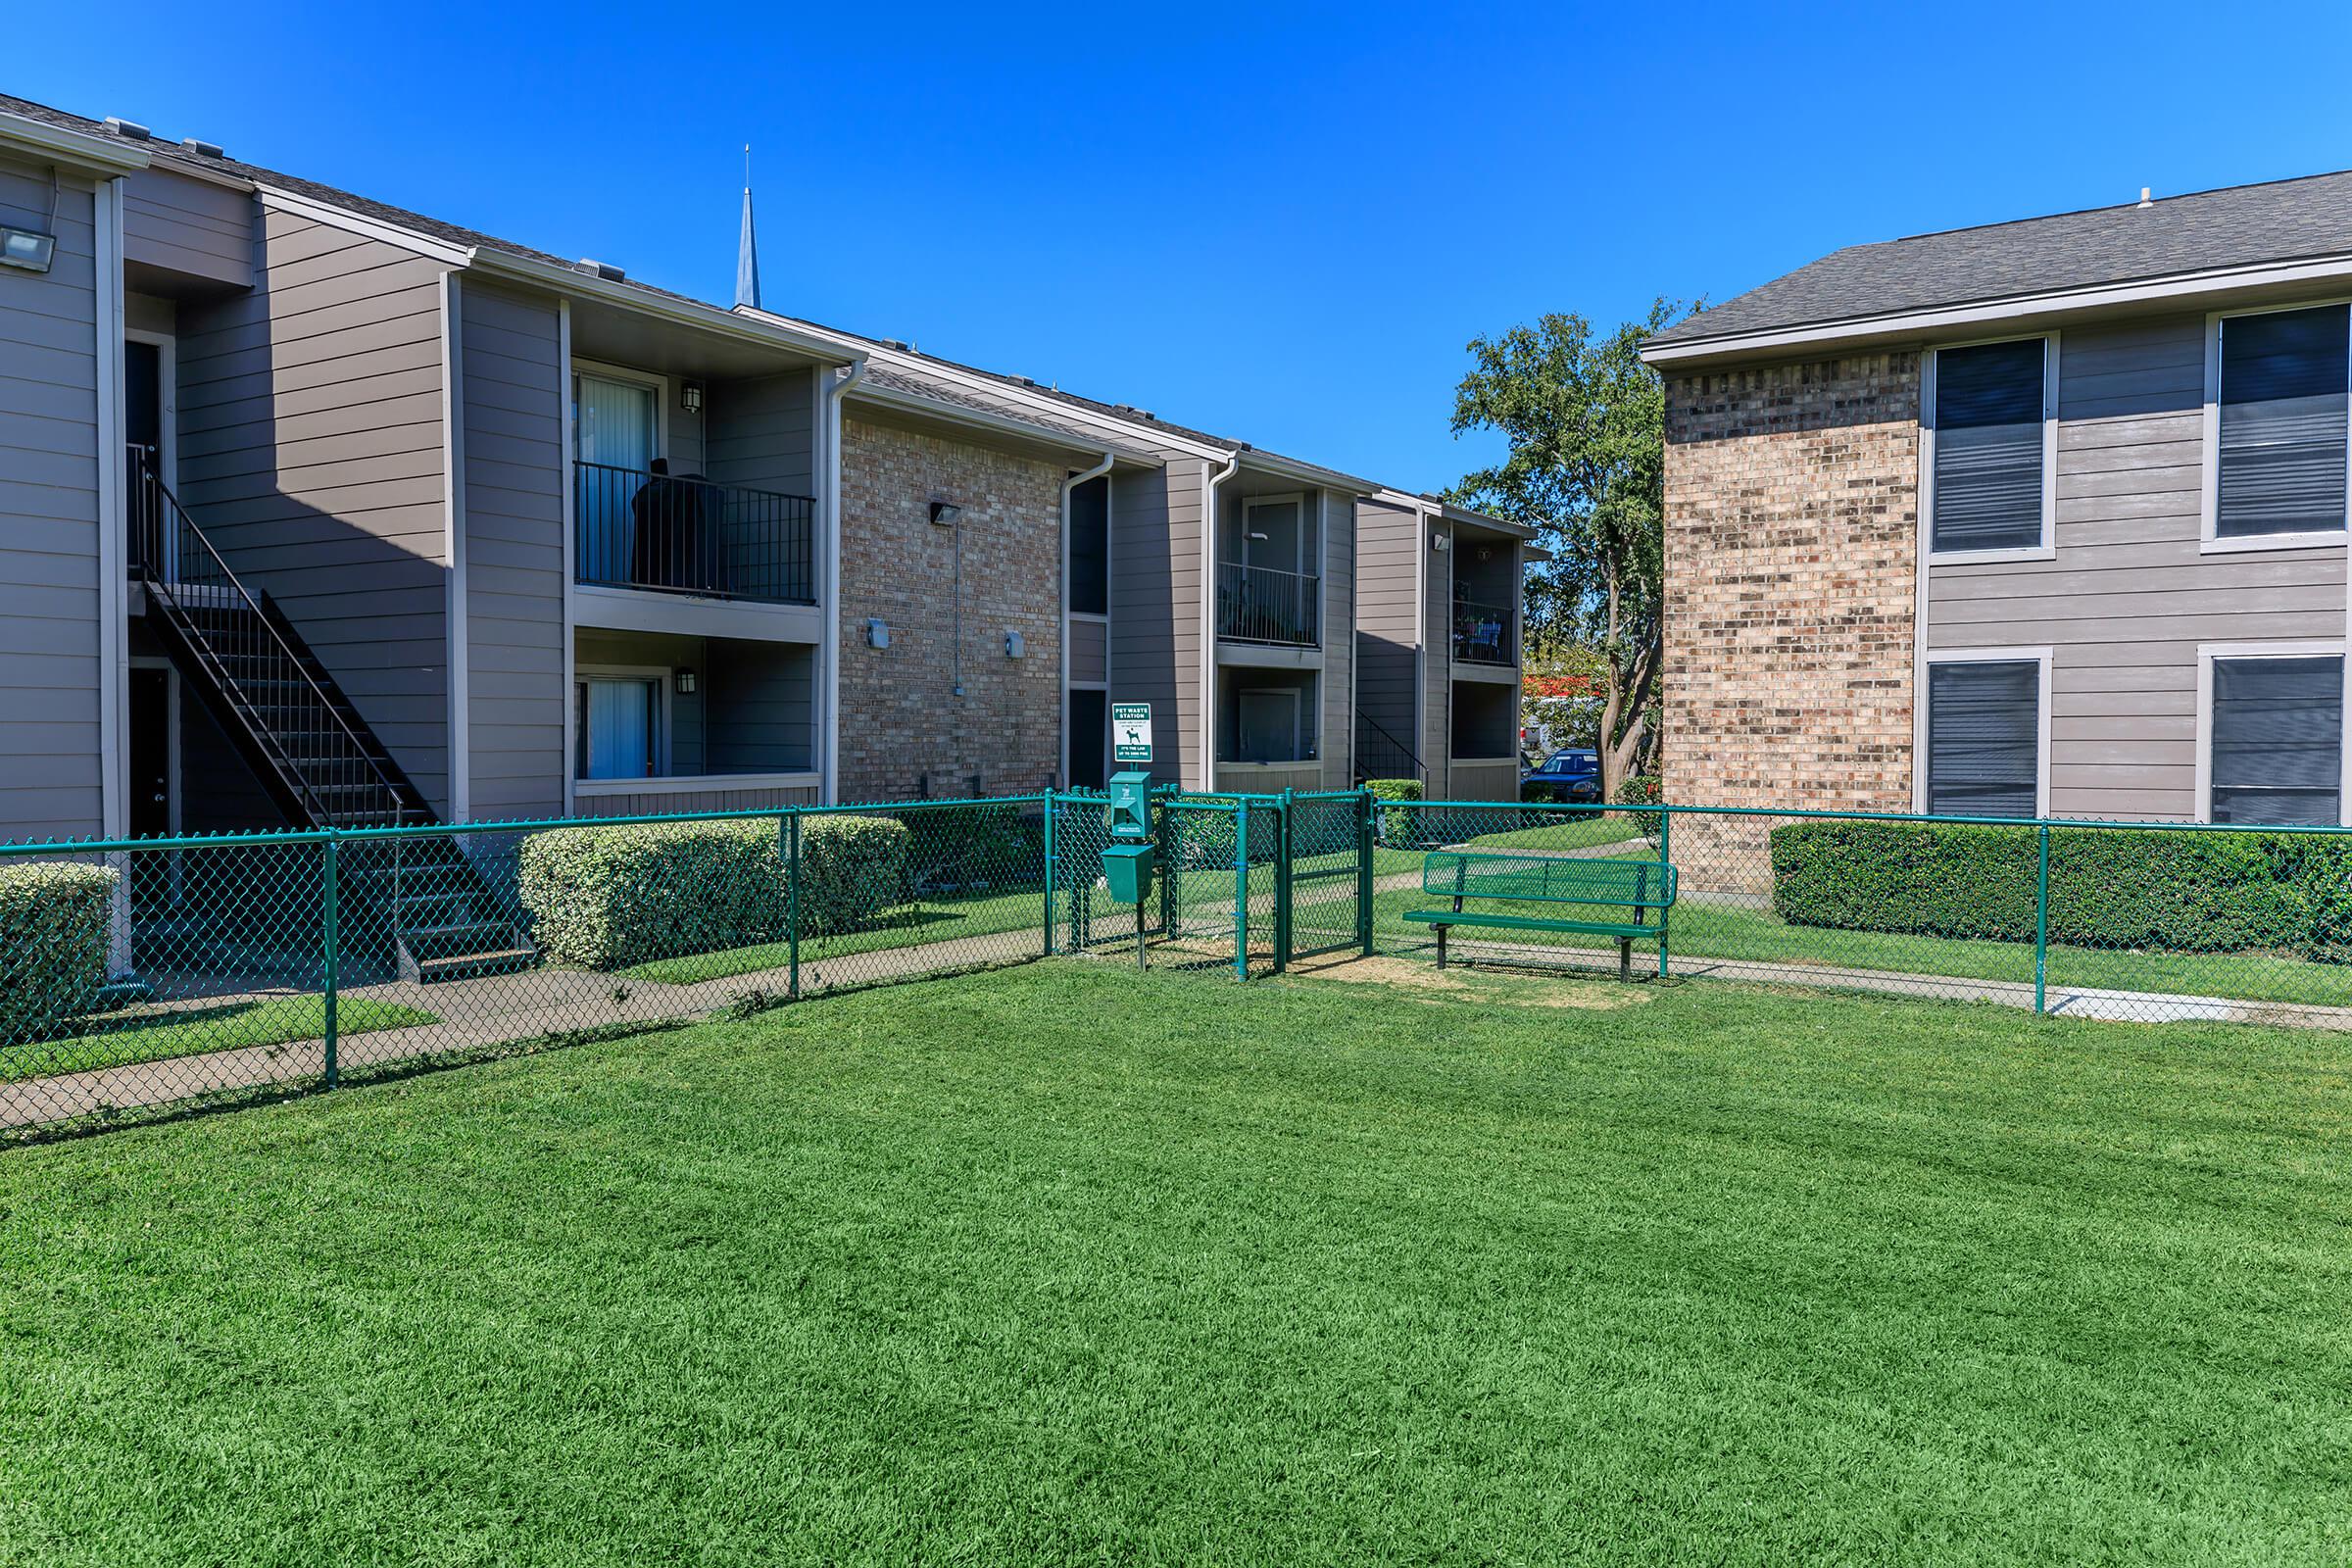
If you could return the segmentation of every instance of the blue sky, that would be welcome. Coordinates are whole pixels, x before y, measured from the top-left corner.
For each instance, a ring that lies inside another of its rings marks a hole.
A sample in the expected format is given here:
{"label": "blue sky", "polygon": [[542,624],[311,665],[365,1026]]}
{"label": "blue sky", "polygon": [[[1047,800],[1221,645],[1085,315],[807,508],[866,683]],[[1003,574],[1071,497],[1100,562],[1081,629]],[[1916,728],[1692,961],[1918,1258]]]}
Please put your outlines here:
{"label": "blue sky", "polygon": [[774,308],[1085,392],[1408,488],[1441,488],[1494,452],[1446,428],[1468,339],[1555,309],[1614,322],[1657,296],[1725,298],[1839,245],[1945,227],[2352,166],[2352,8],[2329,6],[2245,27],[2209,5],[1968,7],[1807,8],[1801,13],[1690,6],[1011,8],[925,3],[800,8],[722,1],[676,9],[583,0],[570,6],[216,7],[132,48],[87,38],[95,13],[76,7],[18,8],[0,90],[221,142],[231,153],[722,302],[732,289],[741,143],[755,143],[766,299]]}

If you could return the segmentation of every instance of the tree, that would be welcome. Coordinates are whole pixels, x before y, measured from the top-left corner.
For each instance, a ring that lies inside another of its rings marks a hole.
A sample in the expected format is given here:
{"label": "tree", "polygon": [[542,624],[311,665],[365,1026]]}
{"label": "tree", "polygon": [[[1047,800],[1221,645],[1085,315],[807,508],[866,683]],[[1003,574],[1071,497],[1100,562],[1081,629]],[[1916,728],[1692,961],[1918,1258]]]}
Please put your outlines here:
{"label": "tree", "polygon": [[1534,568],[1525,584],[1528,641],[1587,642],[1600,657],[1604,680],[1597,748],[1607,799],[1653,755],[1656,739],[1654,709],[1663,652],[1663,390],[1659,377],[1637,357],[1641,341],[1688,313],[1685,305],[1659,298],[1645,317],[1599,335],[1583,316],[1554,314],[1467,345],[1474,364],[1457,388],[1452,430],[1499,430],[1510,444],[1501,464],[1468,474],[1447,495],[1454,502],[1532,528],[1554,560]]}

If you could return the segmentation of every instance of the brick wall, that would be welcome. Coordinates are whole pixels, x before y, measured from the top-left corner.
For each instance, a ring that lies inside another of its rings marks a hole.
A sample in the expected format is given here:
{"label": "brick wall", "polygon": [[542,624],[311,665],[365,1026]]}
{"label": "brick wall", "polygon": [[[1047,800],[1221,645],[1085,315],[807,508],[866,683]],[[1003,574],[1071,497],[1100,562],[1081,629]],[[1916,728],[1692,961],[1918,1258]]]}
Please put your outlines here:
{"label": "brick wall", "polygon": [[[1666,664],[1664,678],[1664,795],[1675,803],[1908,810],[1910,806],[1917,506],[1919,356],[1908,352],[1675,377],[1666,385]],[[1719,823],[1727,843],[1753,840]]]}
{"label": "brick wall", "polygon": [[[842,435],[842,560],[839,791],[843,800],[905,799],[927,790],[935,798],[966,795],[976,773],[986,794],[1041,790],[1059,765],[1059,466],[846,417]],[[956,696],[956,529],[930,523],[930,504],[937,499],[961,506],[960,678],[964,694]],[[872,617],[889,624],[891,647],[869,648],[865,624]],[[1005,633],[1018,631],[1026,645],[1021,660],[1005,657]]]}

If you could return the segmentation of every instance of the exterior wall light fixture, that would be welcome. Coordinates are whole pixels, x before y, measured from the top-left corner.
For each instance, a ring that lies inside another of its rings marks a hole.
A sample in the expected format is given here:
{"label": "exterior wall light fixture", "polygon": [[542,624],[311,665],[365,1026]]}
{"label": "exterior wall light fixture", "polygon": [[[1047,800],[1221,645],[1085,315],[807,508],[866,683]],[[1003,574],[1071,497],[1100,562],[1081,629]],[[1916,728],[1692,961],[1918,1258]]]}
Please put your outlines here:
{"label": "exterior wall light fixture", "polygon": [[698,415],[702,412],[704,401],[704,389],[701,383],[694,381],[683,381],[680,386],[680,405],[685,412]]}

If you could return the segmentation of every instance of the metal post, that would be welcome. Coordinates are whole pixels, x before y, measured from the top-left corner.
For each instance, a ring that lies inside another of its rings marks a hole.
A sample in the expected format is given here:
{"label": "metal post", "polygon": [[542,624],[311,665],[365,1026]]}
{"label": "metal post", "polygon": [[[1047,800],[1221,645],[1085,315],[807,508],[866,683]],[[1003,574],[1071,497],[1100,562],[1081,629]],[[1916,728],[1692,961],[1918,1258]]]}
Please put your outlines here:
{"label": "metal post", "polygon": [[2035,1009],[2037,1016],[2045,1013],[2050,855],[2050,830],[2046,823],[2038,827],[2038,877],[2036,908],[2035,976]]}
{"label": "metal post", "polygon": [[800,998],[800,907],[801,814],[794,810],[785,817],[789,964],[788,996],[795,1001]]}
{"label": "metal post", "polygon": [[1053,956],[1054,948],[1055,843],[1054,838],[1055,793],[1050,787],[1045,794],[1044,813],[1044,955]]}
{"label": "metal post", "polygon": [[1249,976],[1248,932],[1249,844],[1249,804],[1247,798],[1240,798],[1235,805],[1237,835],[1235,931],[1237,978],[1246,982]]}
{"label": "metal post", "polygon": [[[1659,859],[1662,868],[1671,864],[1669,849],[1672,813],[1661,809],[1659,827]],[[1668,939],[1666,934],[1667,912],[1661,909],[1657,960],[1657,974],[1660,979],[1668,977]],[[1667,873],[1661,868],[1661,881]]]}
{"label": "metal post", "polygon": [[338,1018],[340,959],[338,922],[339,846],[331,828],[322,846],[321,930],[323,949],[323,1077],[326,1088],[335,1088],[339,1077],[339,1041]]}
{"label": "metal post", "polygon": [[1357,804],[1357,921],[1359,944],[1363,957],[1372,956],[1374,944],[1373,906],[1374,903],[1374,801],[1368,789],[1360,794]]}
{"label": "metal post", "polygon": [[1292,854],[1293,846],[1292,790],[1286,787],[1277,804],[1275,862],[1275,946],[1274,968],[1276,973],[1287,972],[1293,946],[1293,909]]}
{"label": "metal post", "polygon": [[1177,914],[1179,904],[1176,882],[1177,873],[1175,812],[1164,801],[1160,806],[1155,823],[1155,832],[1159,839],[1158,855],[1160,881],[1160,917],[1163,942],[1173,942],[1178,935]]}

